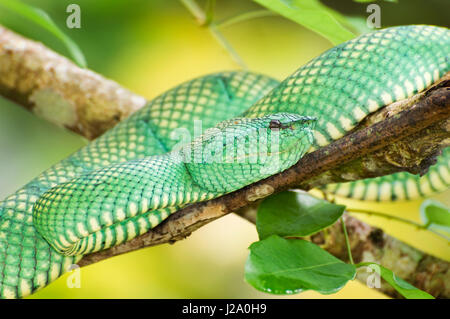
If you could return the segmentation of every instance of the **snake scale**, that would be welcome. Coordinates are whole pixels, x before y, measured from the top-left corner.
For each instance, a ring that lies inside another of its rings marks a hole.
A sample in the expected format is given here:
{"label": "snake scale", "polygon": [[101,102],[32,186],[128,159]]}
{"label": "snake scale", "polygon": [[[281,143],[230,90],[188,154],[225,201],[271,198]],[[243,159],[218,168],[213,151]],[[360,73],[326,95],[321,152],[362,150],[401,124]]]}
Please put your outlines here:
{"label": "snake scale", "polygon": [[[332,48],[311,61],[280,83],[264,75],[241,71],[211,74],[184,83],[164,93],[99,138],[47,170],[0,203],[0,297],[5,298],[24,297],[45,286],[63,274],[85,254],[117,245],[146,232],[157,225],[173,212],[188,204],[217,197],[288,168],[306,153],[328,144],[344,135],[369,114],[392,102],[404,99],[424,90],[450,70],[450,32],[447,28],[428,26],[401,26],[374,31]],[[450,152],[447,147],[427,175],[420,177],[403,172],[380,178],[330,186],[329,191],[349,197],[370,200],[408,199],[447,189],[450,184],[449,160]],[[194,124],[201,120],[202,129],[211,128],[198,135]],[[194,142],[185,141],[186,136],[195,136]],[[276,136],[277,146],[271,144]]]}

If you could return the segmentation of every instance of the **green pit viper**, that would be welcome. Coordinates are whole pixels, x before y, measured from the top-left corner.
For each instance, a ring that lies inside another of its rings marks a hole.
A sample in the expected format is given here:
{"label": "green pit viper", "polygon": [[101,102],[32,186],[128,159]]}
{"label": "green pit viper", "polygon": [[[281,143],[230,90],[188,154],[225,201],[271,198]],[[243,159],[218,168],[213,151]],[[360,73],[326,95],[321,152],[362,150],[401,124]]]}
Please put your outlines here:
{"label": "green pit viper", "polygon": [[[179,85],[151,101],[144,107],[94,141],[46,171],[0,203],[0,296],[4,298],[24,297],[45,286],[63,274],[84,255],[120,244],[146,232],[160,223],[174,211],[189,204],[215,198],[286,169],[298,161],[302,156],[343,136],[371,113],[392,102],[404,99],[424,90],[450,70],[450,31],[445,28],[429,26],[399,26],[375,31],[334,47],[311,61],[280,83],[266,76],[244,71],[218,73],[204,76]],[[449,160],[450,148],[446,148],[434,166],[422,177],[406,173],[330,186],[328,190],[340,195],[366,200],[397,200],[414,198],[447,189],[450,184]],[[193,123],[201,120],[202,129],[211,128],[190,142],[183,139],[195,133]],[[275,136],[277,147],[271,144]]]}

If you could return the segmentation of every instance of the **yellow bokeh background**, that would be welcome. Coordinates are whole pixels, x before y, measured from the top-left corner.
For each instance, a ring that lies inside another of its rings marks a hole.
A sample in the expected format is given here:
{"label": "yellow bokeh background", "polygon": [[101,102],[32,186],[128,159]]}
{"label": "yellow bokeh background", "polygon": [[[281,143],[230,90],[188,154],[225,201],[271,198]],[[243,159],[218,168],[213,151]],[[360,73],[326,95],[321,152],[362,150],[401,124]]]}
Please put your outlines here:
{"label": "yellow bokeh background", "polygon": [[[104,1],[79,1],[82,12],[82,28],[78,30],[64,30],[83,48],[92,69],[115,80],[129,89],[150,99],[184,81],[212,72],[238,68],[229,55],[214,39],[206,28],[199,27],[178,1],[132,1],[127,4]],[[109,259],[81,269],[81,288],[67,288],[67,274],[30,298],[271,298],[275,296],[256,291],[243,280],[244,265],[248,252],[247,247],[258,238],[254,225],[234,215],[229,215],[205,226],[186,239],[174,244],[148,248]],[[4,197],[34,177],[40,172],[86,143],[83,139],[34,117],[10,102],[0,99],[0,197]],[[251,70],[282,79],[299,67],[332,46],[327,40],[300,26],[279,17],[268,17],[244,22],[223,29],[223,33]],[[358,217],[419,249],[450,261],[449,244],[435,235],[395,221],[359,215]],[[367,203],[338,199],[349,206],[370,209],[418,221],[421,200],[397,203]],[[382,294],[354,280],[336,294],[326,296],[309,291],[288,298],[387,298]],[[28,36],[40,39],[60,52],[65,53],[64,48],[49,36],[30,29],[30,24],[5,18],[11,27]],[[70,1],[48,1],[39,2],[27,1],[48,11],[59,25],[64,25],[65,8]],[[254,4],[235,1],[218,1],[218,12],[224,17],[256,8]],[[450,206],[449,191],[434,197]],[[366,14],[362,5],[360,15]],[[411,21],[406,23],[422,23],[422,21]]]}

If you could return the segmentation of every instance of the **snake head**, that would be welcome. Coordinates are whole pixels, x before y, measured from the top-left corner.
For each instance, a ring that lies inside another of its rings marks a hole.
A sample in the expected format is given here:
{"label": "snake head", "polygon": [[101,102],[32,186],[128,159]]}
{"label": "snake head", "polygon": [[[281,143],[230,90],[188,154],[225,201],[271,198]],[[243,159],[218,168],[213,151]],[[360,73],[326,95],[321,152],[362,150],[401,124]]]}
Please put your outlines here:
{"label": "snake head", "polygon": [[316,118],[289,113],[276,113],[256,118],[237,118],[219,123],[215,128],[209,130],[183,150],[185,159],[188,159],[185,164],[195,182],[203,188],[216,193],[224,193],[233,191],[286,169],[295,164],[310,147],[313,141],[312,132]]}

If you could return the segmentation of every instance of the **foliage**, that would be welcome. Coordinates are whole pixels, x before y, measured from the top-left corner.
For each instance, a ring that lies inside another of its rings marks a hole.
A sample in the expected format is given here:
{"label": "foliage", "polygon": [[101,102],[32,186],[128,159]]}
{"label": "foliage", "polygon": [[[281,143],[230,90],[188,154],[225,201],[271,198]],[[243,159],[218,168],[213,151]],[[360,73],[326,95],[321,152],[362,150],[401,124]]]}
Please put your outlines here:
{"label": "foliage", "polygon": [[443,230],[450,233],[450,209],[443,204],[435,200],[427,199],[422,204],[420,208],[421,218],[424,224],[425,224],[425,228],[435,228]]}

